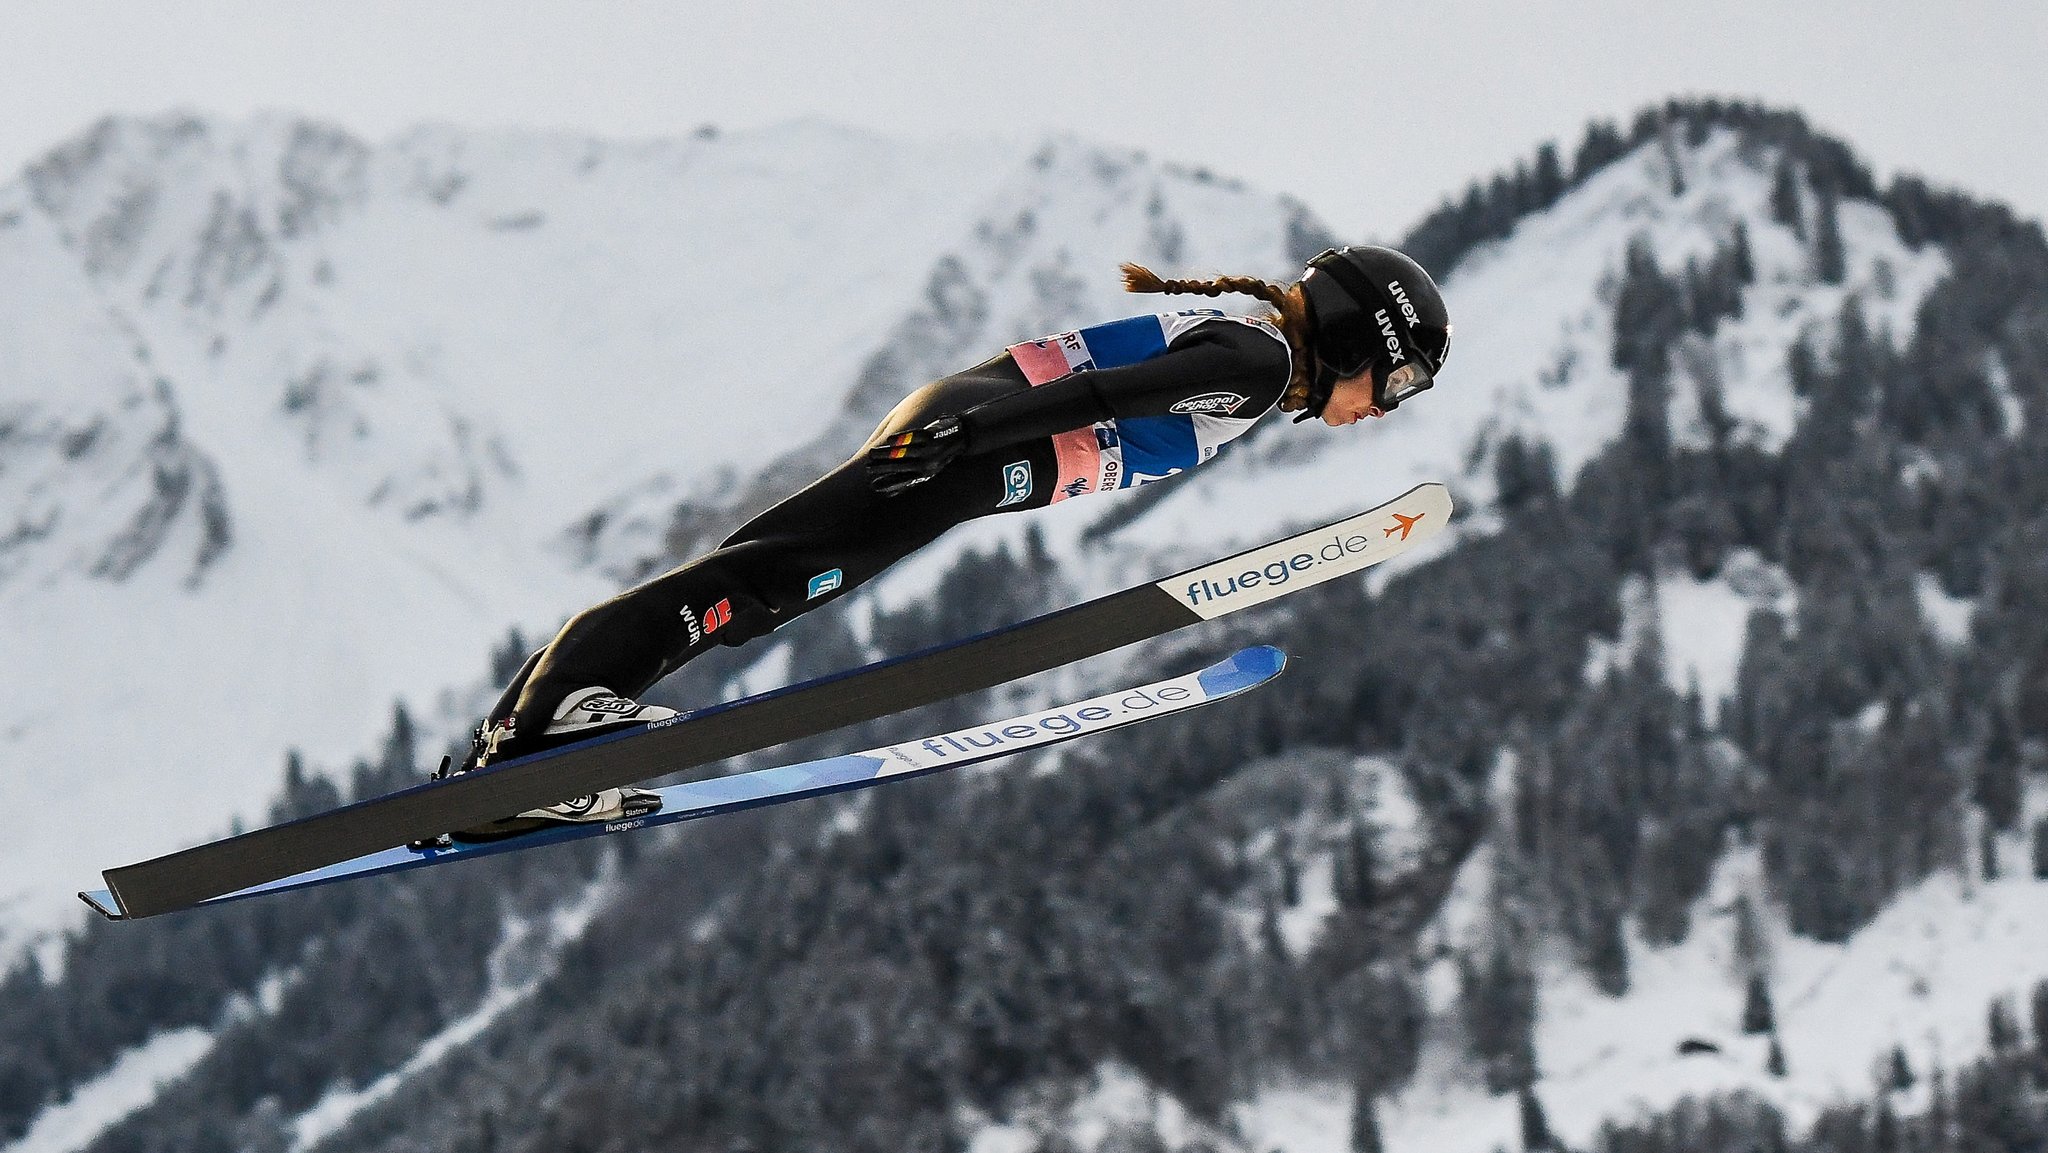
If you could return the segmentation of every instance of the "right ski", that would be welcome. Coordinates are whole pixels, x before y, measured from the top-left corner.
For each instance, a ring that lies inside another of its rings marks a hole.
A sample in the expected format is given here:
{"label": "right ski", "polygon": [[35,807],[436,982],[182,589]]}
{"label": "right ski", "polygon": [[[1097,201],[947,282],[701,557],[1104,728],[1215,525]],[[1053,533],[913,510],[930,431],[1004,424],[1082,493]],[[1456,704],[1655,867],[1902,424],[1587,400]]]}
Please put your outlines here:
{"label": "right ski", "polygon": [[478,770],[104,872],[108,892],[124,919],[147,917],[389,848],[577,796],[632,784],[987,688],[1151,638],[1368,568],[1409,550],[1441,531],[1452,509],[1444,486],[1426,483],[1371,511],[1151,583],[1130,588],[989,633]]}
{"label": "right ski", "polygon": [[[1270,682],[1284,669],[1285,655],[1277,648],[1253,645],[1194,673],[1105,693],[1090,699],[861,752],[696,781],[659,790],[663,807],[649,814],[605,822],[561,825],[495,841],[392,848],[201,902],[199,908],[260,896],[654,827],[851,790],[982,763],[1190,710],[1243,693]],[[112,920],[126,919],[109,892],[102,890],[78,894],[89,906]]]}

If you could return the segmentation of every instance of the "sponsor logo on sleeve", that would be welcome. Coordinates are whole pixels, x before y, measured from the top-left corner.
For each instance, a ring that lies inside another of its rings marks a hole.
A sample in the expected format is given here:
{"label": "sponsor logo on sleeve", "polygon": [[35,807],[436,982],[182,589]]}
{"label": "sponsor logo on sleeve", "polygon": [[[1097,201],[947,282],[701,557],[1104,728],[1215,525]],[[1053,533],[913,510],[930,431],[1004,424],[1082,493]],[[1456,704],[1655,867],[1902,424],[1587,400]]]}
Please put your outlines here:
{"label": "sponsor logo on sleeve", "polygon": [[1170,413],[1183,415],[1204,414],[1232,414],[1247,401],[1245,396],[1230,392],[1218,391],[1184,399],[1172,405],[1169,409]]}
{"label": "sponsor logo on sleeve", "polygon": [[731,608],[729,598],[725,598],[706,609],[700,614],[686,604],[680,611],[692,646],[700,643],[707,636],[729,622],[731,618]]}
{"label": "sponsor logo on sleeve", "polygon": [[1001,508],[1017,504],[1029,499],[1033,491],[1033,476],[1030,462],[1026,460],[1013,462],[1005,466],[1003,472],[1004,494],[996,507]]}
{"label": "sponsor logo on sleeve", "polygon": [[810,578],[807,588],[807,599],[815,599],[828,594],[842,587],[844,580],[843,571],[837,567]]}

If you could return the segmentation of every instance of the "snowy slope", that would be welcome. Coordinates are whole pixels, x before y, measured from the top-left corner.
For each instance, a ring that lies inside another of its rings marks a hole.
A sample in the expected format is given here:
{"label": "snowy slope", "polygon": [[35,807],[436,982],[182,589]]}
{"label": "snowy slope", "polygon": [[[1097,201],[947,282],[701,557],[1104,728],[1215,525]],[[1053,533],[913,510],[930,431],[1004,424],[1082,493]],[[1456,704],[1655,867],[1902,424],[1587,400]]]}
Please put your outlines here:
{"label": "snowy slope", "polygon": [[[489,652],[515,624],[537,639],[658,554],[677,501],[728,527],[737,501],[788,488],[745,484],[778,457],[841,453],[902,390],[974,362],[1008,341],[1130,309],[1113,289],[1118,259],[1181,260],[1282,275],[1300,210],[1284,199],[1065,138],[1031,146],[984,139],[910,144],[817,122],[648,142],[428,127],[376,145],[316,123],[276,117],[237,124],[183,116],[103,122],[0,191],[0,606],[0,803],[14,825],[0,858],[0,943],[71,922],[71,895],[98,872],[260,819],[290,746],[329,772],[370,751],[400,698],[441,738],[474,720]],[[90,807],[95,829],[81,837],[71,821]]]}
{"label": "snowy slope", "polygon": [[[1693,910],[1688,939],[1668,948],[1630,942],[1630,992],[1606,997],[1564,956],[1545,957],[1537,1029],[1538,1093],[1553,1131],[1572,1148],[1589,1147],[1601,1124],[1668,1109],[1684,1098],[1744,1090],[1775,1105],[1797,1132],[1830,1106],[1870,1099],[1895,1046],[1905,1054],[1921,1088],[1897,1104],[1910,1113],[1924,1108],[1928,1072],[1938,1067],[1953,1069],[1987,1051],[1986,1006],[2002,997],[2018,1009],[2035,983],[2048,978],[2048,886],[2022,875],[1982,883],[1939,874],[1903,892],[1873,922],[1838,945],[1793,936],[1767,902],[1761,916],[1786,1077],[1772,1077],[1766,1070],[1768,1040],[1740,1032],[1746,979],[1735,951],[1736,898],[1765,892],[1756,849],[1736,845],[1722,858],[1710,889]],[[1516,1098],[1489,1096],[1459,1051],[1464,1041],[1455,1028],[1434,1028],[1413,1084],[1382,1106],[1381,1121],[1390,1153],[1479,1153],[1520,1143]],[[1289,1153],[1341,1153],[1350,1095],[1333,1085],[1269,1091],[1247,1108],[1248,1125],[1278,1134],[1300,1110],[1318,1111],[1339,1126],[1278,1144]],[[1477,929],[1468,913],[1483,904],[1488,865],[1482,853],[1468,863],[1447,918]],[[1456,976],[1448,959],[1429,975],[1438,1021],[1455,1015]],[[2007,863],[2024,859],[2020,836],[2004,837],[1999,853]],[[1687,1040],[1710,1042],[1721,1052],[1680,1056],[1677,1046]],[[2048,808],[2048,795],[2035,794],[2029,809],[2037,815]]]}
{"label": "snowy slope", "polygon": [[150,362],[149,350],[134,329],[97,299],[84,273],[61,252],[48,221],[30,209],[17,188],[0,195],[0,263],[13,273],[0,284],[0,511],[0,582],[43,584],[82,577],[120,580],[160,552],[165,566],[194,577],[226,544],[219,483],[212,462],[187,439],[175,397]]}

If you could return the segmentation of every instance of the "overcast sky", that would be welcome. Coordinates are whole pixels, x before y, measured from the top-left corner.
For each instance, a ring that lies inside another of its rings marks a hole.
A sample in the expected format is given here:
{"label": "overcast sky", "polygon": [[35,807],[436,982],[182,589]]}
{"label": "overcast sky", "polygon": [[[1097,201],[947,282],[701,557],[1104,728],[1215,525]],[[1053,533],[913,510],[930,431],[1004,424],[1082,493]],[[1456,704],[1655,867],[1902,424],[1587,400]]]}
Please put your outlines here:
{"label": "overcast sky", "polygon": [[724,0],[721,4],[600,0],[155,0],[0,0],[0,175],[106,114],[187,109],[240,116],[262,108],[318,114],[377,139],[418,121],[562,127],[633,136],[675,134],[708,122],[731,130],[812,114],[899,134],[1078,132],[1298,194],[1348,238],[1391,238],[1464,183],[1527,155],[1545,138],[1572,145],[1591,116],[1623,117],[1670,94],[1728,94],[1801,109],[1888,174],[1903,168],[2010,203],[2036,220],[2048,213],[2048,5],[2034,0],[1845,3],[1834,0],[1597,0],[1574,4],[1499,0],[1414,0],[1410,4],[1217,0],[975,3],[970,0]]}

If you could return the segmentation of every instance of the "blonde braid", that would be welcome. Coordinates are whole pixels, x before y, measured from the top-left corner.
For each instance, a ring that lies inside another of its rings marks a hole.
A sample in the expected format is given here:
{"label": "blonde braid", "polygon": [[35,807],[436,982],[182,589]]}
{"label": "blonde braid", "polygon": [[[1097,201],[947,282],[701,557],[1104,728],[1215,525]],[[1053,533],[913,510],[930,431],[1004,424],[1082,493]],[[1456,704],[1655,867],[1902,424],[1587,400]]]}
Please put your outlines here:
{"label": "blonde braid", "polygon": [[1135,293],[1199,294],[1213,297],[1232,293],[1254,296],[1271,305],[1275,312],[1265,318],[1277,326],[1292,350],[1292,372],[1286,392],[1277,406],[1284,412],[1295,412],[1307,406],[1314,361],[1308,345],[1308,321],[1305,295],[1299,282],[1284,286],[1255,277],[1221,276],[1204,280],[1164,279],[1141,265],[1127,262],[1121,265],[1126,290]]}

